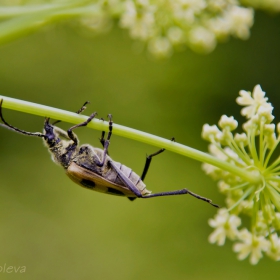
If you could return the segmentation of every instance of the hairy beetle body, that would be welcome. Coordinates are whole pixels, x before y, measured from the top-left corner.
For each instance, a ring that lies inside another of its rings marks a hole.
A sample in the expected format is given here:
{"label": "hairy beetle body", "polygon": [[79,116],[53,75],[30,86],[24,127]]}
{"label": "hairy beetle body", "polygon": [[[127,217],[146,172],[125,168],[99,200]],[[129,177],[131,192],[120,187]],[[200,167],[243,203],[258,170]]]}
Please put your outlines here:
{"label": "hairy beetle body", "polygon": [[[143,196],[152,192],[146,190],[146,186],[139,176],[128,167],[118,162],[112,160],[110,156],[106,155],[105,161],[102,167],[97,166],[97,163],[101,161],[103,154],[103,150],[98,148],[94,148],[89,145],[82,145],[77,156],[73,158],[73,162],[67,169],[68,175],[73,175],[72,171],[76,170],[77,166],[89,170],[107,180],[106,181],[123,188],[127,189],[125,183],[120,179],[119,174],[121,173],[129,179],[137,188]],[[125,196],[135,197],[135,194],[130,191],[129,192],[125,191],[124,194],[130,194]],[[73,169],[73,163],[77,165]]]}
{"label": "hairy beetle body", "polygon": [[[83,187],[96,191],[108,194],[120,196],[124,196],[134,198],[138,197],[118,178],[118,173],[113,170],[109,170],[108,172],[105,172],[105,176],[98,175],[98,174],[82,167],[73,162],[72,162],[66,171],[66,173],[71,180]],[[142,195],[150,194],[151,192],[147,191],[145,185],[140,179],[139,181],[135,183],[136,187],[138,188]],[[127,170],[132,170],[123,165],[121,168],[127,168]],[[139,177],[136,173],[132,173],[136,175],[133,179]],[[132,184],[134,182],[131,180]]]}
{"label": "hairy beetle body", "polygon": [[[104,164],[101,166],[97,166],[102,160],[104,152],[102,149],[93,147],[87,143],[78,147],[78,142],[71,140],[66,132],[58,127],[46,123],[44,129],[45,135],[50,135],[47,138],[43,138],[44,144],[48,147],[54,162],[62,166],[66,171],[67,176],[77,184],[95,191],[115,195],[131,197],[137,197],[134,193],[129,190],[119,176],[120,172],[129,179],[141,193],[143,195],[150,194],[150,191],[146,190],[146,186],[139,176],[128,167],[118,162],[113,161],[107,153],[105,156]],[[77,137],[73,132],[73,136],[77,139]]]}

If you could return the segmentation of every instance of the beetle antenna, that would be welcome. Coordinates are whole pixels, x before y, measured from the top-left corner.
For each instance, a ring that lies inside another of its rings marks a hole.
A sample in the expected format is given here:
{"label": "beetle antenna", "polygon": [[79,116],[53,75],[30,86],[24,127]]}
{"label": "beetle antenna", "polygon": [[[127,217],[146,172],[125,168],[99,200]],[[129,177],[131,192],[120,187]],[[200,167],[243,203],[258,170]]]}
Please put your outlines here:
{"label": "beetle antenna", "polygon": [[9,124],[5,121],[3,117],[2,110],[3,99],[1,99],[0,102],[0,117],[4,124],[2,124],[0,125],[9,129],[26,135],[33,136],[41,137],[45,137],[45,135],[41,133],[37,132],[34,133],[25,131],[23,130],[21,130]]}
{"label": "beetle antenna", "polygon": [[220,206],[216,204],[212,203],[212,200],[201,196],[194,193],[188,190],[187,189],[188,194],[192,195],[193,196],[198,199],[202,200],[208,203],[217,208],[220,208]]}
{"label": "beetle antenna", "polygon": [[[88,101],[86,101],[83,105],[76,113],[79,114],[83,112],[86,108],[86,105],[91,103]],[[52,125],[54,125],[60,122],[63,122],[61,120],[57,120],[53,122]]]}

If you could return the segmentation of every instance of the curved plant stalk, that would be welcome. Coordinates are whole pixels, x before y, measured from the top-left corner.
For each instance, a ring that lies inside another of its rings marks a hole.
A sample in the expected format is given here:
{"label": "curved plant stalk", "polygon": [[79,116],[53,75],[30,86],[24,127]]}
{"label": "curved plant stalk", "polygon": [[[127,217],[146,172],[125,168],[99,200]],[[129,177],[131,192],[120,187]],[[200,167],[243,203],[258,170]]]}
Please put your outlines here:
{"label": "curved plant stalk", "polygon": [[0,19],[5,19],[7,21],[1,22],[0,29],[0,44],[8,42],[21,36],[23,36],[33,32],[48,24],[53,23],[58,21],[89,14],[92,15],[98,14],[100,9],[98,5],[94,4],[86,4],[90,1],[75,1],[71,2],[68,2],[64,4],[51,4],[39,6],[15,7],[0,7]]}
{"label": "curved plant stalk", "polygon": [[[199,161],[208,163],[224,170],[226,170],[250,182],[255,183],[260,181],[260,177],[246,170],[244,170],[212,156],[208,154],[184,145],[141,131],[120,125],[114,123],[114,134],[135,140],[169,150],[170,151],[186,156]],[[3,96],[0,95],[0,99],[3,99],[3,107],[14,110],[45,117],[49,117],[53,119],[58,119],[62,121],[77,124],[85,121],[88,117],[83,115],[79,115],[75,113],[38,104],[21,100]],[[97,119],[93,119],[88,125],[87,127],[95,129],[108,131],[108,122]]]}

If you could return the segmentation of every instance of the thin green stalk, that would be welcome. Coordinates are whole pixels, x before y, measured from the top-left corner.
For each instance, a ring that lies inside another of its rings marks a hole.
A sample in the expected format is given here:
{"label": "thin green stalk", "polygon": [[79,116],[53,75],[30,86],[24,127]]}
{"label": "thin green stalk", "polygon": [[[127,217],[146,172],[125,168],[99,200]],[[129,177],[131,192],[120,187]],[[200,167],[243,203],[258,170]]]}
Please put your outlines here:
{"label": "thin green stalk", "polygon": [[[248,171],[230,164],[224,161],[214,157],[209,154],[200,151],[178,143],[141,131],[120,125],[114,123],[114,134],[135,140],[169,150],[170,151],[189,157],[196,160],[210,164],[239,176],[245,180],[254,183],[260,182],[261,178],[257,174],[253,174]],[[14,110],[36,115],[56,119],[75,124],[85,121],[88,117],[83,115],[79,115],[75,113],[42,105],[8,97],[0,96],[0,99],[3,99],[3,107]],[[86,126],[95,129],[108,131],[108,122],[96,119],[94,119]]]}
{"label": "thin green stalk", "polygon": [[[77,1],[70,2],[66,4],[56,5],[48,5],[46,9],[40,9],[36,12],[35,8],[29,10],[24,10],[21,16],[16,17],[12,18],[12,10],[9,14],[4,8],[0,8],[0,18],[6,16],[11,18],[5,21],[1,22],[0,27],[0,44],[8,42],[14,39],[27,34],[31,33],[40,28],[50,23],[71,18],[89,14],[93,15],[100,12],[98,6],[93,4],[87,5],[88,0],[76,2]],[[18,10],[13,13],[19,13]]]}
{"label": "thin green stalk", "polygon": [[34,14],[40,12],[44,12],[59,8],[64,8],[69,6],[69,4],[61,3],[53,3],[51,4],[32,5],[28,5],[22,6],[23,5],[17,6],[0,6],[0,19],[16,17],[16,16],[20,16]]}

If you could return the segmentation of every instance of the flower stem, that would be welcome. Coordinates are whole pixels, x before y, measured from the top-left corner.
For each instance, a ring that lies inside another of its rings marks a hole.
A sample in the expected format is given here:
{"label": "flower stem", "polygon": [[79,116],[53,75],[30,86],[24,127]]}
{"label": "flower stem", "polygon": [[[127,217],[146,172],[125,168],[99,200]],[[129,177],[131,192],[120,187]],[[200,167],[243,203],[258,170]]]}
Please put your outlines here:
{"label": "flower stem", "polygon": [[[114,134],[135,140],[169,150],[170,151],[189,157],[196,160],[210,164],[239,176],[245,180],[253,183],[257,183],[261,181],[260,175],[250,172],[219,159],[212,156],[211,155],[181,144],[141,131],[120,125],[114,123]],[[3,96],[0,96],[0,100],[3,99],[3,107],[14,110],[36,115],[45,117],[49,117],[53,119],[76,124],[80,123],[86,120],[88,117],[84,115],[79,115],[75,113],[42,105],[26,101]],[[94,129],[108,131],[108,122],[97,119],[94,119],[86,126]]]}
{"label": "flower stem", "polygon": [[63,4],[52,4],[40,6],[20,7],[12,7],[6,8],[0,7],[0,19],[7,18],[6,21],[1,22],[0,35],[0,44],[8,42],[23,35],[28,34],[50,23],[71,18],[89,14],[91,15],[95,15],[99,13],[99,6],[96,4],[89,4],[89,0],[85,0],[83,1],[76,1],[70,2]]}

